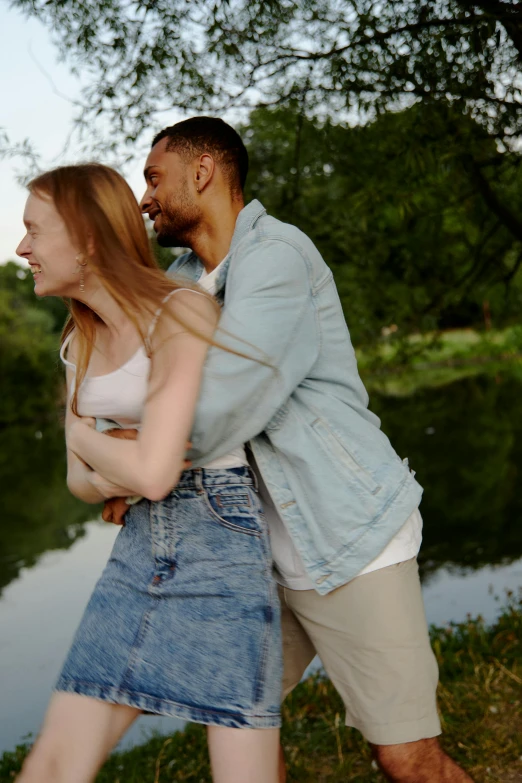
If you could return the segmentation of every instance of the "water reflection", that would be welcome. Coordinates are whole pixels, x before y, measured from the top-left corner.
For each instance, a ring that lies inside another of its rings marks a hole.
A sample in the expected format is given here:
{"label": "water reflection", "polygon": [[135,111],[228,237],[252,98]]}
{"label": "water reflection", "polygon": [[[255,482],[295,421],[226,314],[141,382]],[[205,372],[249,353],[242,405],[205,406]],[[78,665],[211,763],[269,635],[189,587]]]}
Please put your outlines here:
{"label": "water reflection", "polygon": [[[96,581],[108,558],[117,530],[114,526],[95,521],[85,524],[83,534],[68,551],[58,550],[45,553],[34,568],[22,569],[18,579],[5,589],[0,605],[0,680],[2,684],[2,698],[0,704],[0,751],[11,749],[29,732],[35,735],[41,725],[51,693],[82,613]],[[165,733],[175,731],[183,722],[172,719],[148,716],[139,720],[125,738],[124,747],[141,741],[143,733],[155,730]]]}
{"label": "water reflection", "polygon": [[[522,450],[522,421],[517,411],[522,385],[516,366],[498,375],[467,377],[441,387],[423,389],[407,396],[372,395],[372,407],[382,419],[383,427],[402,457],[407,455],[425,489],[422,510],[424,521],[424,540],[421,557],[428,620],[438,623],[463,619],[467,612],[483,614],[488,621],[494,619],[497,604],[487,590],[490,582],[499,596],[505,586],[514,589],[522,583],[522,527],[519,523],[522,499],[519,491]],[[11,748],[29,731],[37,731],[54,681],[85,604],[109,553],[116,528],[91,521],[97,510],[76,501],[66,489],[63,431],[55,424],[10,427],[0,431],[0,478],[2,513],[0,520],[0,589],[5,588],[0,603],[0,672],[3,688],[0,709],[0,751]],[[127,743],[140,740],[141,726],[151,727],[155,721],[144,718],[127,739]],[[169,732],[174,724],[158,721],[154,725]]]}
{"label": "water reflection", "polygon": [[18,576],[21,568],[33,566],[42,554],[50,550],[69,548],[76,539],[83,535],[83,523],[93,516],[93,509],[75,499],[69,492],[65,484],[65,453],[63,432],[57,421],[43,425],[39,424],[12,426],[0,430],[0,498],[2,513],[0,520],[0,591]]}
{"label": "water reflection", "polygon": [[494,376],[482,375],[463,379],[439,388],[423,389],[408,397],[374,396],[371,407],[382,419],[382,426],[401,456],[408,456],[425,491],[422,503],[422,513],[424,521],[423,542],[420,559],[422,573],[426,576],[447,563],[475,569],[485,565],[510,562],[522,556],[522,527],[520,523],[522,507],[521,479],[522,453],[522,419],[520,415],[520,401],[522,382],[509,371]]}
{"label": "water reflection", "polygon": [[[519,414],[522,381],[515,376],[515,368],[500,375],[465,378],[438,388],[427,388],[408,396],[372,395],[371,408],[382,418],[382,426],[401,456],[408,456],[425,490],[422,505],[424,540],[421,555],[422,570],[425,575],[448,563],[472,568],[511,561],[522,556],[522,527],[519,523],[522,509],[521,477],[522,453],[522,418]],[[0,590],[18,576],[21,567],[31,567],[44,552],[56,549],[67,549],[83,532],[83,523],[94,516],[96,511],[72,497],[65,486],[65,461],[63,432],[55,422],[39,429],[38,425],[11,427],[0,430],[0,478],[2,513],[0,521]]]}

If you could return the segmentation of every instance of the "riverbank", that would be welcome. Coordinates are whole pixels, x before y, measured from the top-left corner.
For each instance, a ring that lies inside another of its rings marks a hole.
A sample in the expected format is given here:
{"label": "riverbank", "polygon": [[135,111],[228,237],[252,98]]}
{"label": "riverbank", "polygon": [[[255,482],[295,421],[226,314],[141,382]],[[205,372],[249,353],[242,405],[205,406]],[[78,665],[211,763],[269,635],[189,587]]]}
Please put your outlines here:
{"label": "riverbank", "polygon": [[522,377],[522,326],[516,325],[501,330],[477,331],[473,329],[459,329],[431,333],[408,335],[403,338],[395,334],[389,335],[372,345],[356,350],[359,370],[368,390],[391,396],[406,396],[422,388],[443,386],[456,380],[483,373],[497,373],[509,364],[514,372],[518,372]]}
{"label": "riverbank", "polygon": [[[477,783],[522,783],[522,603],[513,601],[492,627],[488,628],[479,620],[431,629],[433,647],[440,666],[439,702],[444,732],[443,746],[471,775]],[[373,767],[369,748],[356,731],[344,729],[342,706],[337,695],[327,680],[318,674],[303,682],[285,702],[283,740],[288,766],[288,783],[380,783],[384,779]],[[165,783],[172,781],[187,783],[210,783],[204,728],[194,725],[170,737],[154,737],[143,745],[112,756],[97,779],[97,783]],[[0,783],[12,781],[28,748],[20,745],[15,752],[4,754],[0,760]]]}

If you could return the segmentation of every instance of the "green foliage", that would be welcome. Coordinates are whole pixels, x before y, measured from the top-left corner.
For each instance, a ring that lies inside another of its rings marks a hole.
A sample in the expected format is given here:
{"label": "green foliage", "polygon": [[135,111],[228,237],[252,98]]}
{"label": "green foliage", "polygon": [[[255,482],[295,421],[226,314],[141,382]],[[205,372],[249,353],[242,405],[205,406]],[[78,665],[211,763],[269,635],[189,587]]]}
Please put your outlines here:
{"label": "green foliage", "polygon": [[[521,130],[522,9],[515,0],[390,0],[378,4],[371,0],[248,1],[155,2],[14,0],[13,5],[49,26],[61,51],[88,80],[78,121],[92,149],[117,146],[125,139],[133,147],[161,110],[172,107],[209,113],[257,105],[245,127],[253,160],[250,192],[261,197],[275,214],[298,223],[315,240],[334,269],[351,330],[357,342],[375,340],[381,328],[396,324],[407,331],[477,324],[492,311],[496,325],[519,311],[522,301],[518,272],[522,261],[521,157],[514,142]],[[114,133],[100,145],[95,129],[97,116],[106,117]],[[169,262],[169,252],[156,248],[162,266]],[[0,137],[0,155],[9,153]]]}
{"label": "green foliage", "polygon": [[41,422],[53,417],[56,409],[56,402],[62,395],[63,375],[59,366],[57,328],[63,317],[63,310],[53,301],[47,301],[43,306],[37,302],[32,291],[32,281],[13,261],[0,268],[0,427],[16,422],[27,421]]}
{"label": "green foliage", "polygon": [[152,115],[173,106],[193,113],[255,103],[274,104],[298,98],[333,115],[352,109],[361,119],[417,102],[448,100],[469,116],[474,116],[495,137],[509,140],[519,132],[522,108],[520,100],[520,65],[522,42],[520,5],[513,0],[396,0],[377,3],[372,0],[308,0],[299,3],[282,0],[222,0],[188,3],[184,1],[120,3],[116,0],[14,0],[13,6],[41,20],[53,33],[62,55],[69,57],[82,76],[89,75],[78,121],[92,135],[93,121],[101,114],[108,115],[109,127],[121,129],[122,136],[133,143],[143,131],[147,131]]}
{"label": "green foliage", "polygon": [[67,308],[61,299],[54,297],[39,298],[35,296],[33,279],[31,274],[28,270],[21,268],[14,260],[0,266],[0,291],[8,292],[13,306],[19,312],[30,308],[46,314],[52,333],[60,333],[64,324],[67,314]]}
{"label": "green foliage", "polygon": [[440,386],[468,375],[477,375],[486,371],[500,371],[507,361],[512,372],[517,365],[522,370],[522,364],[516,362],[522,358],[522,325],[515,325],[502,330],[477,331],[468,328],[412,335],[400,338],[388,335],[375,344],[356,351],[359,371],[364,379],[366,387],[374,391],[403,396],[421,388]]}
{"label": "green foliage", "polygon": [[154,233],[150,233],[150,242],[156,261],[161,268],[165,270],[173,263],[176,258],[182,251],[177,248],[168,248],[162,247],[158,244]]}
{"label": "green foliage", "polygon": [[483,324],[485,301],[495,325],[518,317],[522,303],[522,175],[518,153],[500,154],[482,128],[444,103],[428,106],[420,105],[399,113],[386,115],[362,128],[304,116],[298,104],[278,109],[254,109],[243,131],[252,161],[247,194],[260,199],[272,214],[299,226],[315,241],[334,273],[354,342],[375,342],[384,326],[399,325],[401,334],[419,330]]}

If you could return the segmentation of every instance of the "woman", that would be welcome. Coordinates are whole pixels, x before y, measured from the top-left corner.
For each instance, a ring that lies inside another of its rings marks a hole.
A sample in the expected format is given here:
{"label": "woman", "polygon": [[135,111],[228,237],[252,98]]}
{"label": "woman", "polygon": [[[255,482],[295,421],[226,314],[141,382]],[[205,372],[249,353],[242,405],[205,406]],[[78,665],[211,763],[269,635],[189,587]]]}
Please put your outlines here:
{"label": "woman", "polygon": [[[58,168],[31,181],[24,217],[27,232],[16,252],[30,263],[37,295],[69,298],[71,315],[64,329],[61,354],[67,368],[68,397],[66,431],[69,488],[78,497],[93,504],[113,496],[140,495],[145,498],[130,508],[106,568],[92,595],[61,674],[40,735],[18,779],[20,783],[85,783],[92,781],[112,748],[142,711],[175,716],[206,724],[213,778],[217,783],[276,782],[281,671],[279,613],[266,528],[243,448],[201,469],[183,471],[185,444],[189,437],[205,356],[218,320],[218,307],[209,295],[167,279],[153,261],[141,213],[130,189],[117,172],[96,163]],[[114,420],[121,426],[140,429],[136,442],[110,438],[95,430],[95,416]]]}

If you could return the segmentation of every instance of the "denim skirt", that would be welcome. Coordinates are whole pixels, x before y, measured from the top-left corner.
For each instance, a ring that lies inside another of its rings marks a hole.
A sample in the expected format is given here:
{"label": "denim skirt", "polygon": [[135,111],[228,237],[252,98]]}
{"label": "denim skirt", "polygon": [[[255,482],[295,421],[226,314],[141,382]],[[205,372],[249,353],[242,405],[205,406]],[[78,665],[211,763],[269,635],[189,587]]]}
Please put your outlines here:
{"label": "denim skirt", "polygon": [[276,585],[271,575],[272,564],[267,527],[249,467],[222,470],[196,469],[184,472],[175,490],[160,503],[143,500],[129,509],[106,567],[93,592],[56,686],[56,690],[80,694],[112,703],[129,705],[145,712],[171,716],[205,724],[239,728],[267,728],[280,726],[282,664],[280,614]]}

